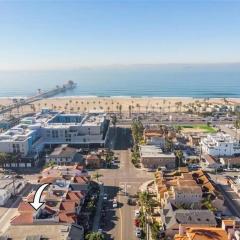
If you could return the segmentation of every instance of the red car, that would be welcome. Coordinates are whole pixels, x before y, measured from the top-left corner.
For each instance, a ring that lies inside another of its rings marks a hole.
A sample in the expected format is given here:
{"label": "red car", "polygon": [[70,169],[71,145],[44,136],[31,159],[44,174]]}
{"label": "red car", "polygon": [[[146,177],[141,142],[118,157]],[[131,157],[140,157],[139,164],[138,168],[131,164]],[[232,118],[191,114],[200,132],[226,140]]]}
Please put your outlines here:
{"label": "red car", "polygon": [[140,224],[140,220],[138,219],[136,219],[135,218],[134,223],[136,227],[139,227]]}

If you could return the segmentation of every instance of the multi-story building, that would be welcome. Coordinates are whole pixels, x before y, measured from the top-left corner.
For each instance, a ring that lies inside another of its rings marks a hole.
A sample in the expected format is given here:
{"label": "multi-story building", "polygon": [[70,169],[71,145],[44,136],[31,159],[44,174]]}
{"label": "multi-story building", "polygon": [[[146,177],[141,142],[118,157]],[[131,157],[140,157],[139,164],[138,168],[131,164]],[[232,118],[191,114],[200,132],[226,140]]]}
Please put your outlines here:
{"label": "multi-story building", "polygon": [[161,171],[156,172],[156,182],[157,196],[161,206],[168,204],[169,202],[174,205],[178,207],[182,206],[194,208],[200,208],[203,194],[201,185],[196,182],[196,179],[193,178],[192,173],[185,172],[180,174],[179,176],[179,172],[176,177],[174,173],[165,174]]}
{"label": "multi-story building", "polygon": [[209,134],[205,139],[204,137],[201,141],[202,152],[213,156],[231,156],[235,154],[240,154],[240,144],[238,140],[234,138],[227,134],[219,133],[213,135]]}
{"label": "multi-story building", "polygon": [[160,147],[153,145],[140,145],[140,161],[143,167],[146,168],[155,169],[159,167],[174,168],[175,168],[175,164],[176,162],[174,153],[164,153]]}
{"label": "multi-story building", "polygon": [[104,146],[107,138],[109,121],[106,119],[106,115],[102,113],[80,114],[67,114],[51,111],[45,108],[42,112],[37,114],[33,117],[27,117],[22,119],[19,124],[6,131],[0,135],[0,152],[20,154],[23,157],[37,158],[46,145],[50,145],[69,144],[79,146]]}

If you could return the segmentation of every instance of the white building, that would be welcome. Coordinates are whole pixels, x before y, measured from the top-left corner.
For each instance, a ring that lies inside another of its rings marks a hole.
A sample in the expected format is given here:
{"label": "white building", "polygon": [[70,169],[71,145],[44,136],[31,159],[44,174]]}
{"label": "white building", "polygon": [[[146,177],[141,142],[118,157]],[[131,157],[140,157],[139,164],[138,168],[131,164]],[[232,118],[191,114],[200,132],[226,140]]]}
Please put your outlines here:
{"label": "white building", "polygon": [[109,121],[106,119],[106,115],[103,113],[79,114],[65,114],[44,109],[41,113],[39,113],[32,117],[23,118],[18,125],[0,134],[0,152],[13,153],[19,154],[23,157],[32,156],[34,157],[42,151],[45,145],[52,145],[67,144],[85,146],[104,146],[107,138]]}
{"label": "white building", "polygon": [[7,175],[0,179],[0,206],[2,206],[5,204],[6,204],[10,197],[20,193],[26,184],[24,180],[20,179],[15,179],[13,182],[13,179],[9,176]]}
{"label": "white building", "polygon": [[235,154],[240,154],[240,145],[239,141],[231,137],[230,135],[221,133],[216,133],[218,134],[211,135],[209,134],[205,139],[204,137],[201,141],[202,152],[213,156],[231,156]]}

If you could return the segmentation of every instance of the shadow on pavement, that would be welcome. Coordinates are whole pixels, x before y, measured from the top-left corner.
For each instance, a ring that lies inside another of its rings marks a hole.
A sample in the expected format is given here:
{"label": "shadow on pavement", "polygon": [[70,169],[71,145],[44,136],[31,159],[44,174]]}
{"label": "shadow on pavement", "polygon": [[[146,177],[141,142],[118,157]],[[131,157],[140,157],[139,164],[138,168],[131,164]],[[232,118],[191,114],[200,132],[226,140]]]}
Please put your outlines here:
{"label": "shadow on pavement", "polygon": [[[116,214],[117,208],[113,208],[113,199],[116,198],[119,191],[119,187],[113,186],[106,186],[105,184],[104,188],[104,192],[107,193],[108,197],[108,200],[104,200],[101,213],[100,225],[100,229],[101,227],[105,233],[106,240],[107,239],[113,239],[110,233],[109,232],[115,228],[118,220],[120,219],[116,216]],[[123,206],[123,204],[118,202],[118,208]]]}

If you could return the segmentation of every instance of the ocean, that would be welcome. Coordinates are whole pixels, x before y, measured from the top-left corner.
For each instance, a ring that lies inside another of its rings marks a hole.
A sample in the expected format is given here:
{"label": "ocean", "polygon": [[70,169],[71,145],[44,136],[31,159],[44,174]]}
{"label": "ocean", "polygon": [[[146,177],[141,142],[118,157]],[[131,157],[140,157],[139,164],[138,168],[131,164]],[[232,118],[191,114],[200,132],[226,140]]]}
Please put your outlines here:
{"label": "ocean", "polygon": [[57,85],[61,85],[68,80],[72,80],[77,83],[77,87],[71,91],[67,91],[60,96],[127,96],[138,97],[142,96],[157,97],[174,97],[219,98],[227,97],[232,98],[240,97],[240,65],[236,64],[234,65],[146,65],[106,67],[87,68],[83,68],[71,70],[31,71],[0,71],[0,97],[24,97],[34,95],[38,89],[47,90],[52,88]]}

